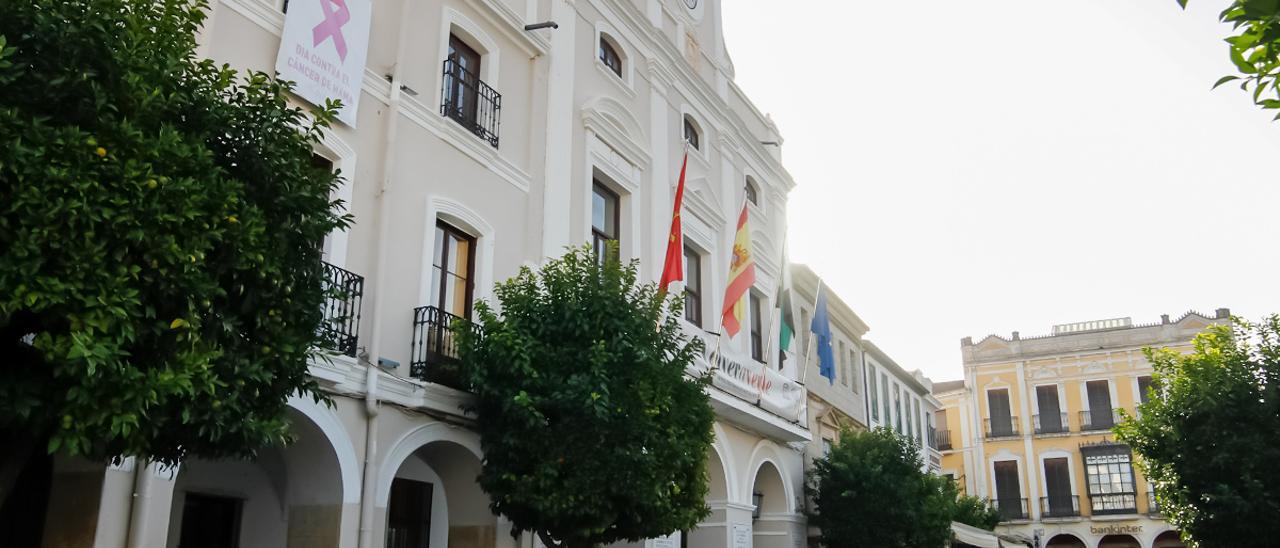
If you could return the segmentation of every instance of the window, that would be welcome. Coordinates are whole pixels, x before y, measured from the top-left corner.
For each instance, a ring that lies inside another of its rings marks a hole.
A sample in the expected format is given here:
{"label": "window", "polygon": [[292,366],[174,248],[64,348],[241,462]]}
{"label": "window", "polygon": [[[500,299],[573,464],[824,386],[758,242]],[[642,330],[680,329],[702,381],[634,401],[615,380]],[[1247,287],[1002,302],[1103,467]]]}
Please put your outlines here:
{"label": "window", "polygon": [[864,381],[863,376],[863,368],[861,363],[859,362],[856,347],[850,349],[849,356],[849,361],[852,365],[854,378],[852,382],[853,388],[853,392],[857,394],[861,393],[861,385]]}
{"label": "window", "polygon": [[187,492],[183,504],[179,546],[206,546],[235,547],[239,546],[242,505],[242,501],[234,498]]}
{"label": "window", "polygon": [[1017,461],[1007,460],[994,462],[994,476],[996,487],[996,506],[1003,520],[1025,519],[1026,515],[1021,492]]}
{"label": "window", "polygon": [[393,478],[387,511],[387,521],[386,544],[387,548],[414,548],[428,546],[430,537],[430,521],[433,486],[429,483],[402,478]]}
{"label": "window", "polygon": [[1042,506],[1045,517],[1071,516],[1078,515],[1078,507],[1071,486],[1068,458],[1046,458],[1043,462],[1047,497]]}
{"label": "window", "polygon": [[761,307],[760,298],[753,290],[749,295],[750,333],[751,356],[754,360],[764,363],[763,340],[763,321],[762,319],[764,312]]}
{"label": "window", "polygon": [[822,453],[824,457],[830,455],[833,443],[831,439],[823,437],[822,442]]}
{"label": "window", "polygon": [[[906,435],[908,439],[914,439],[915,435],[915,431],[913,427],[912,414],[912,398],[907,394],[904,406]],[[905,389],[904,394],[905,396]]]}
{"label": "window", "polygon": [[622,60],[615,47],[601,34],[599,42],[599,57],[603,64],[619,77],[622,77]]}
{"label": "window", "polygon": [[469,319],[471,311],[473,286],[475,239],[458,229],[442,221],[436,223],[435,240],[435,254],[433,261],[431,305],[439,308],[442,312]]}
{"label": "window", "polygon": [[445,75],[444,100],[446,115],[462,123],[474,125],[477,121],[478,89],[481,57],[479,53],[456,36],[451,34],[449,38]]}
{"label": "window", "polygon": [[988,401],[988,408],[987,431],[988,437],[1003,437],[1016,435],[1017,432],[1011,412],[1009,393],[1008,389],[996,389],[987,391]]}
{"label": "window", "polygon": [[890,425],[892,420],[891,411],[891,402],[889,396],[889,390],[890,384],[885,373],[881,373],[880,377],[881,383],[881,395],[883,403],[884,423],[886,426]]}
{"label": "window", "polygon": [[1061,433],[1066,431],[1065,424],[1060,408],[1057,385],[1046,385],[1035,387],[1038,406],[1038,413],[1036,417],[1035,434]]}
{"label": "window", "polygon": [[617,242],[619,238],[618,232],[619,218],[619,197],[598,181],[593,181],[592,210],[592,245],[598,260],[602,262],[609,258],[617,259],[616,255],[611,257],[607,242]]}
{"label": "window", "polygon": [[754,205],[758,205],[758,189],[756,183],[751,177],[746,177],[745,194],[747,201]]}
{"label": "window", "polygon": [[[838,341],[835,349],[834,355],[837,374],[840,378],[842,384],[848,387],[850,380],[847,368],[847,362],[845,359],[845,350],[843,341]],[[841,364],[842,360],[846,363]]]}
{"label": "window", "polygon": [[700,136],[697,128],[689,116],[684,116],[683,127],[684,139],[688,142],[690,146],[696,150],[700,150],[699,142]]}
{"label": "window", "polygon": [[877,387],[877,379],[873,370],[872,374],[868,375],[867,381],[869,382],[868,391],[871,399],[870,410],[872,420],[878,421],[880,417],[879,406],[879,397]]}
{"label": "window", "polygon": [[896,429],[900,434],[904,432],[904,427],[902,413],[901,392],[899,386],[895,384],[893,388],[894,400],[895,421]]}
{"label": "window", "polygon": [[1107,443],[1098,445],[1080,447],[1084,460],[1091,508],[1094,515],[1136,513],[1136,494],[1131,455],[1128,445]]}
{"label": "window", "polygon": [[1099,380],[1086,382],[1086,390],[1089,410],[1083,413],[1082,429],[1089,430],[1105,430],[1114,427],[1113,413],[1108,380]]}
{"label": "window", "polygon": [[1153,383],[1151,376],[1142,376],[1137,378],[1137,385],[1139,393],[1139,398],[1141,403],[1147,403],[1149,399],[1149,391],[1152,389]]}
{"label": "window", "polygon": [[915,434],[915,437],[921,437],[922,445],[928,441],[924,439],[924,433],[920,427],[920,400],[913,398],[912,401],[912,414],[911,419]]}
{"label": "window", "polygon": [[702,292],[702,283],[700,259],[700,255],[689,246],[684,246],[684,278],[685,282],[684,299],[684,316],[687,321],[698,327],[702,326],[701,318],[702,306],[701,296]]}

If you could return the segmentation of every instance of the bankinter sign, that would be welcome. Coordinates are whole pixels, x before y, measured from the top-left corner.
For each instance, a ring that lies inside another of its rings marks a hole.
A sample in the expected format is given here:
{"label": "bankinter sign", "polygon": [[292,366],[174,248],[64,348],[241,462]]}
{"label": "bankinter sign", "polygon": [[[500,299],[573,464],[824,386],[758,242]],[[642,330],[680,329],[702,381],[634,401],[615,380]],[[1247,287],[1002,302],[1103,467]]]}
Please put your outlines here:
{"label": "bankinter sign", "polygon": [[295,93],[313,104],[322,105],[327,98],[340,100],[343,106],[338,115],[339,120],[353,128],[356,124],[356,116],[366,60],[372,7],[370,0],[290,0],[283,35],[276,63],[276,69],[281,79],[295,81]]}

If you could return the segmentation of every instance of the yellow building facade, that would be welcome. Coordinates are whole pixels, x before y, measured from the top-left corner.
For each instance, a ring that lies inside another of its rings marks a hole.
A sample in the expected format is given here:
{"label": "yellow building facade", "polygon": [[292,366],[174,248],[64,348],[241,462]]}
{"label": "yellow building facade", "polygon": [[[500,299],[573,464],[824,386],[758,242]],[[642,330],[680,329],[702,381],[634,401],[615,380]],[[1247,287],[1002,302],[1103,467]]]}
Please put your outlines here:
{"label": "yellow building facade", "polygon": [[962,340],[965,379],[934,384],[934,393],[942,405],[935,418],[939,428],[937,439],[942,455],[942,474],[951,476],[965,493],[991,499],[1003,517],[999,532],[1020,536],[1038,548],[1169,548],[1182,546],[1177,534],[1161,516],[1150,486],[1135,465],[1130,447],[1116,441],[1111,428],[1148,396],[1152,369],[1142,350],[1147,347],[1166,348],[1189,353],[1193,337],[1211,324],[1229,321],[1229,310],[1220,308],[1213,316],[1190,312],[1175,320],[1163,315],[1158,323],[1135,325],[1128,317],[1058,325],[1048,335],[1024,338],[1016,331],[1008,338],[990,335],[975,343],[970,337]]}

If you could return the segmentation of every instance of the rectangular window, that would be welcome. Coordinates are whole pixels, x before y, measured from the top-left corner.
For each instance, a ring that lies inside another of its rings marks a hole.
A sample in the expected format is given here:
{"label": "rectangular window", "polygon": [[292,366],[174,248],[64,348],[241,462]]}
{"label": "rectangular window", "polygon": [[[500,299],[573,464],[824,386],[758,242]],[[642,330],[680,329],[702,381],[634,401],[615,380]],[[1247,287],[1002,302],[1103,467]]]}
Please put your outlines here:
{"label": "rectangular window", "polygon": [[750,334],[751,356],[754,360],[764,363],[763,337],[763,316],[766,312],[761,307],[760,299],[753,290],[749,295]]}
{"label": "rectangular window", "polygon": [[996,487],[996,505],[1003,520],[1025,519],[1026,511],[1020,485],[1017,461],[1007,460],[1009,461],[995,461],[994,466],[994,476]]}
{"label": "rectangular window", "polygon": [[1071,487],[1069,466],[1067,457],[1044,459],[1044,474],[1047,497],[1043,504],[1042,509],[1047,517],[1068,516],[1078,515],[1078,507]]}
{"label": "rectangular window", "polygon": [[473,291],[474,259],[475,238],[442,221],[437,221],[435,233],[435,253],[433,260],[431,295],[431,305],[438,307],[441,311],[462,318],[470,319]]}
{"label": "rectangular window", "polygon": [[216,546],[234,548],[239,547],[241,518],[243,503],[240,499],[187,492],[184,499],[179,546]]}
{"label": "rectangular window", "polygon": [[871,419],[874,420],[879,421],[880,417],[879,404],[880,399],[878,390],[877,389],[877,378],[873,371],[867,376],[867,382],[869,383],[868,390],[871,400],[870,405]]}
{"label": "rectangular window", "polygon": [[694,249],[686,245],[684,249],[684,279],[685,283],[684,298],[684,318],[695,326],[702,327],[702,303],[702,282],[700,256]]}
{"label": "rectangular window", "polygon": [[881,383],[881,395],[883,403],[884,423],[887,426],[891,425],[892,418],[891,411],[892,404],[889,395],[890,384],[885,373],[881,373],[880,377]]}
{"label": "rectangular window", "polygon": [[1151,376],[1140,376],[1137,380],[1140,402],[1145,404],[1149,399],[1149,393],[1153,385],[1153,381]]}
{"label": "rectangular window", "polygon": [[838,341],[835,349],[834,356],[836,363],[836,370],[842,384],[848,387],[850,380],[850,376],[847,370],[848,364],[847,360],[845,358],[845,349],[843,341]]}
{"label": "rectangular window", "polygon": [[598,260],[602,262],[610,258],[617,259],[616,255],[610,255],[608,242],[617,242],[619,238],[619,196],[597,180],[593,182],[592,205],[592,245]]}
{"label": "rectangular window", "polygon": [[923,440],[923,432],[920,427],[920,402],[918,399],[912,398],[911,413],[911,421],[914,429],[915,437],[921,438],[922,447],[927,440]]}
{"label": "rectangular window", "polygon": [[474,125],[477,119],[478,93],[481,55],[456,36],[451,34],[449,38],[444,90],[444,102],[447,115],[464,124]]}
{"label": "rectangular window", "polygon": [[1035,387],[1038,409],[1035,428],[1037,434],[1058,433],[1065,431],[1063,418],[1060,408],[1057,385],[1047,385]]}
{"label": "rectangular window", "polygon": [[1136,493],[1131,454],[1127,445],[1109,443],[1093,446],[1082,446],[1081,451],[1084,457],[1090,504],[1093,515],[1136,513]]}
{"label": "rectangular window", "polygon": [[864,381],[863,366],[861,362],[859,361],[856,347],[850,349],[849,360],[854,369],[853,378],[853,392],[857,394],[861,393],[861,386]]}
{"label": "rectangular window", "polygon": [[428,546],[430,539],[430,522],[433,485],[429,483],[402,478],[393,478],[387,510],[387,521],[386,544],[387,548],[414,548]]}
{"label": "rectangular window", "polygon": [[1089,430],[1102,430],[1109,429],[1114,426],[1112,406],[1109,387],[1109,381],[1104,380],[1086,382],[1086,389],[1088,400],[1088,410],[1085,418],[1082,422],[1086,426],[1082,427]]}
{"label": "rectangular window", "polygon": [[1009,393],[1008,389],[997,389],[987,391],[988,401],[988,437],[994,437],[1011,436],[1016,435],[1013,418],[1011,412]]}
{"label": "rectangular window", "polygon": [[613,72],[620,77],[622,76],[622,62],[620,56],[612,45],[608,43],[605,38],[601,35],[599,45],[599,56],[604,65],[608,67]]}
{"label": "rectangular window", "polygon": [[900,434],[904,432],[904,427],[902,413],[901,391],[899,386],[895,384],[893,388],[894,400],[895,421],[896,429]]}

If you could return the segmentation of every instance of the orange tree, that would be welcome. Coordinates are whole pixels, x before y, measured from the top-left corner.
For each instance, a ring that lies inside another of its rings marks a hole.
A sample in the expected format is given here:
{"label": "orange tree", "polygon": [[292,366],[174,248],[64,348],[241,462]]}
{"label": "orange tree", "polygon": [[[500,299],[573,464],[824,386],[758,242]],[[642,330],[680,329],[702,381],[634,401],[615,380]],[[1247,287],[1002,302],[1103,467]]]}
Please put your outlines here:
{"label": "orange tree", "polygon": [[191,0],[29,0],[6,4],[0,20],[0,211],[0,443],[0,501],[33,454],[57,451],[104,460],[130,454],[172,465],[190,454],[213,457],[250,455],[259,447],[287,440],[286,399],[316,389],[306,374],[325,296],[319,241],[348,220],[330,200],[336,176],[312,166],[311,150],[334,107],[316,113],[314,123],[285,100],[288,87],[259,72],[243,75],[195,57],[195,34],[205,17],[205,3]]}
{"label": "orange tree", "polygon": [[615,260],[598,261],[590,247],[581,247],[534,270],[527,268],[494,290],[500,310],[481,302],[476,306],[480,330],[460,329],[464,374],[477,397],[478,425],[485,458],[479,482],[491,499],[494,512],[508,517],[517,530],[536,532],[548,546],[588,547],[655,537],[693,528],[709,513],[704,501],[707,491],[706,461],[712,439],[713,414],[705,390],[709,377],[687,377],[686,370],[702,346],[700,340],[687,341],[679,325],[681,299],[660,294],[653,283],[637,284],[637,263],[622,264]]}

